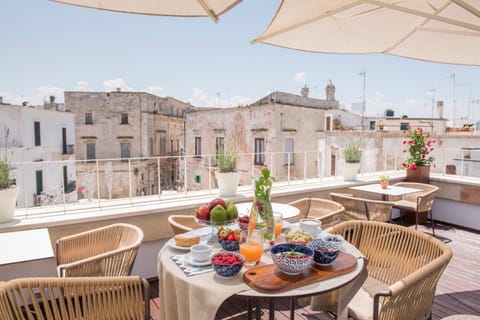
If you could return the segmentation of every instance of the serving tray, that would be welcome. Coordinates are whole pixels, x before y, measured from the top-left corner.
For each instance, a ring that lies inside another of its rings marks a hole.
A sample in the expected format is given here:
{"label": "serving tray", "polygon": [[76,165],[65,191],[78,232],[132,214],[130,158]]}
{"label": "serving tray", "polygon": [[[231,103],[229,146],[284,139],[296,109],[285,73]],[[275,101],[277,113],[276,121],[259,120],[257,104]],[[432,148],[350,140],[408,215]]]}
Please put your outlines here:
{"label": "serving tray", "polygon": [[319,266],[314,263],[298,275],[288,275],[283,273],[275,264],[261,265],[253,267],[244,273],[243,278],[246,283],[251,287],[259,291],[270,292],[281,292],[293,289],[348,273],[356,268],[357,262],[357,258],[350,254],[342,252],[339,255],[331,265],[327,266]]}

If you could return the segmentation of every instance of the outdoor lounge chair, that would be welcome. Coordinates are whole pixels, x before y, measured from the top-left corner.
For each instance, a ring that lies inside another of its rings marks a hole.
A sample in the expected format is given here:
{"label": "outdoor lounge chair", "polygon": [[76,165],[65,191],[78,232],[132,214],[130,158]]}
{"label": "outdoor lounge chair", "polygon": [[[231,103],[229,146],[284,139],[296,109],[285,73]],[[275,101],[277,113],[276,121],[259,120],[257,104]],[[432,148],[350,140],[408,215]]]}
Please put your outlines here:
{"label": "outdoor lounge chair", "polygon": [[184,233],[192,230],[200,228],[205,226],[200,224],[195,221],[195,217],[191,215],[171,215],[168,217],[168,221],[172,230],[175,235],[178,234]]}
{"label": "outdoor lounge chair", "polygon": [[57,269],[59,277],[100,276],[125,276],[130,275],[137,253],[143,239],[143,231],[138,227],[133,225],[121,223],[117,223],[58,239],[56,243]]}
{"label": "outdoor lounge chair", "polygon": [[393,205],[393,202],[369,199],[353,196],[352,194],[334,193],[329,193],[332,200],[341,204],[346,209],[342,214],[342,220],[366,220],[375,221],[390,222]]}
{"label": "outdoor lounge chair", "polygon": [[146,320],[150,319],[149,286],[147,281],[137,276],[127,277],[83,277],[61,278],[20,278],[0,283],[0,319],[10,319],[21,320],[25,319],[48,320],[81,319],[117,319]]}
{"label": "outdoor lounge chair", "polygon": [[289,203],[289,205],[294,206],[300,210],[300,214],[287,220],[298,220],[302,218],[310,218],[320,220],[322,223],[322,228],[324,229],[336,224],[340,221],[341,214],[346,210],[341,204],[327,199],[315,198],[304,198]]}
{"label": "outdoor lounge chair", "polygon": [[437,239],[424,233],[398,225],[372,221],[350,220],[325,230],[330,233],[343,235],[344,239],[352,244],[360,250],[368,260],[368,278],[348,306],[349,315],[357,320],[371,319],[378,320],[421,319],[429,319],[431,315],[433,302],[438,281],[452,256],[452,252],[449,247]]}
{"label": "outdoor lounge chair", "polygon": [[438,187],[433,185],[421,183],[409,182],[399,182],[394,185],[398,186],[411,188],[423,190],[422,191],[408,194],[402,196],[400,200],[394,202],[394,208],[406,211],[411,211],[415,213],[415,228],[417,229],[419,221],[419,215],[422,213],[427,213],[427,220],[430,213],[430,218],[432,225],[432,233],[435,237],[435,228],[432,210],[434,200],[439,189]]}

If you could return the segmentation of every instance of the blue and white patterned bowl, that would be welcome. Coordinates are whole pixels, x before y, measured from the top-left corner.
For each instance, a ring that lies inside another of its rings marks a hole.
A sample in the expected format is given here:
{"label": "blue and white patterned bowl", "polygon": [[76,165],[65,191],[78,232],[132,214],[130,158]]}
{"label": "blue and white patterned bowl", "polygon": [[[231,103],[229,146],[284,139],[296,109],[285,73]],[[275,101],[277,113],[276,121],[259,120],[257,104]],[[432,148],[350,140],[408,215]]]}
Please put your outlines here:
{"label": "blue and white patterned bowl", "polygon": [[240,241],[237,241],[223,240],[220,239],[218,240],[222,248],[227,251],[239,251],[239,245]]}
{"label": "blue and white patterned bowl", "polygon": [[342,245],[344,240],[341,236],[326,234],[320,238],[313,241],[306,246],[310,248],[314,251],[314,255],[313,259],[315,263],[321,266],[327,266],[334,262],[340,253],[340,249]]}
{"label": "blue and white patterned bowl", "polygon": [[[243,266],[245,261],[245,257],[241,254],[237,252],[219,252],[212,256],[211,260],[213,267],[214,271],[221,277],[230,278],[235,276],[239,273]],[[214,263],[216,255],[227,255],[225,254],[230,254],[234,255],[239,258],[240,262],[233,264],[219,264],[215,262]]]}
{"label": "blue and white patterned bowl", "polygon": [[[270,250],[272,259],[282,272],[286,274],[291,275],[299,274],[311,265],[313,257],[313,250],[305,246],[294,244],[285,243],[274,245]],[[297,253],[301,253],[305,255],[301,257],[284,256],[282,253],[288,253],[293,251]]]}

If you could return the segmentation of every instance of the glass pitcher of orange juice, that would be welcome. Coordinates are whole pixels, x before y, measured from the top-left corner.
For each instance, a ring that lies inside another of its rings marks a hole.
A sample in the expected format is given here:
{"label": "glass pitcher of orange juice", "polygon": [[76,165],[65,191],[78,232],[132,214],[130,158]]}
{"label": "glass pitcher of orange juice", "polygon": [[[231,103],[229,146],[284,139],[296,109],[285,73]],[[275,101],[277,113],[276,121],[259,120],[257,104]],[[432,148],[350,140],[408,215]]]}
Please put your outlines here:
{"label": "glass pitcher of orange juice", "polygon": [[240,244],[240,253],[245,257],[245,261],[244,265],[248,267],[255,266],[260,260],[263,254],[264,246],[263,248],[264,238],[264,234],[267,228],[255,228],[250,230],[246,236],[242,237]]}

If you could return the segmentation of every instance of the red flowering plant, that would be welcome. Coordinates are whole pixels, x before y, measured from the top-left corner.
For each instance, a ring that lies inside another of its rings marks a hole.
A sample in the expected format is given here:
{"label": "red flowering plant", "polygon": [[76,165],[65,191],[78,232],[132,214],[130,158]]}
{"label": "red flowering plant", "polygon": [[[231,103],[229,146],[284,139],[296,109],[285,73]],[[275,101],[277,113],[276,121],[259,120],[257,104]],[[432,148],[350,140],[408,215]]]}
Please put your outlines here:
{"label": "red flowering plant", "polygon": [[429,154],[434,150],[433,146],[436,141],[430,137],[430,132],[424,132],[422,128],[412,129],[409,126],[403,133],[408,137],[402,142],[406,147],[403,151],[405,154],[408,150],[410,156],[406,158],[404,164],[403,162],[401,167],[408,168],[415,170],[419,166],[428,166],[432,165],[435,158]]}

